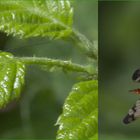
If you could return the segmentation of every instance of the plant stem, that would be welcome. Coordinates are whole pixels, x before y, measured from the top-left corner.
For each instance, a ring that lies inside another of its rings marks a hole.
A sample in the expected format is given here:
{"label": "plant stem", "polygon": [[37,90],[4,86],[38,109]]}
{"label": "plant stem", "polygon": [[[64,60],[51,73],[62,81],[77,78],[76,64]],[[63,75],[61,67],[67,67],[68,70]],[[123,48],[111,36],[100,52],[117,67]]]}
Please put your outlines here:
{"label": "plant stem", "polygon": [[82,66],[78,64],[72,63],[71,61],[67,61],[56,59],[52,59],[48,58],[44,57],[46,58],[40,57],[42,58],[36,57],[16,57],[14,58],[24,63],[25,64],[30,64],[28,65],[34,64],[38,65],[47,66],[52,68],[53,67],[58,67],[68,71],[83,72],[91,75],[92,74],[94,73],[90,71],[89,71],[86,66]]}
{"label": "plant stem", "polygon": [[79,47],[83,52],[85,52],[86,55],[91,58],[97,61],[98,59],[98,51],[97,47],[84,36],[84,35],[77,31],[78,30],[73,29],[73,31],[70,37],[70,41],[74,42],[78,48]]}

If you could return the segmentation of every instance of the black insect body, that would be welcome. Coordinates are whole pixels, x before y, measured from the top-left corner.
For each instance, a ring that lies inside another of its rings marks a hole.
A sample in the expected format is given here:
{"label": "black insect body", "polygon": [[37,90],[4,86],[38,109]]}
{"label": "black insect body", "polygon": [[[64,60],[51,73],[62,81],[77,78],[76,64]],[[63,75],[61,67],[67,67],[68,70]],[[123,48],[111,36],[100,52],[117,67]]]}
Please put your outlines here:
{"label": "black insect body", "polygon": [[[123,122],[126,124],[128,124],[133,121],[137,119],[138,118],[140,118],[140,99],[136,101],[136,102],[130,110],[129,108],[128,114],[124,117]],[[132,76],[132,80],[136,82],[140,82],[140,69],[137,69]],[[129,91],[137,94],[140,94],[140,89],[133,89],[135,90],[131,90]]]}
{"label": "black insect body", "polygon": [[138,82],[140,82],[140,69],[137,69],[132,76],[132,80]]}

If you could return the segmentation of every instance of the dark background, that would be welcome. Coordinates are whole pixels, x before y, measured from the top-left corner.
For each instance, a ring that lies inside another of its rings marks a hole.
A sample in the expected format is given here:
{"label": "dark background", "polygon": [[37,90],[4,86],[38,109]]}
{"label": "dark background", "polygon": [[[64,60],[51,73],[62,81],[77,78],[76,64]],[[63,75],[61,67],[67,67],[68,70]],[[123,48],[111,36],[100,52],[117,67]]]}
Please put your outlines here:
{"label": "dark background", "polygon": [[124,1],[125,2],[119,1],[100,1],[99,4],[99,140],[136,140],[140,138],[140,119],[139,119],[132,123],[127,125],[123,124],[122,120],[128,111],[139,98],[139,95],[135,95],[128,92],[128,90],[138,88],[140,87],[140,84],[134,83],[131,78],[133,73],[136,69],[140,68],[140,1],[130,1],[132,2]]}
{"label": "dark background", "polygon": [[[55,139],[56,133],[58,127],[54,126],[58,117],[61,113],[63,104],[65,99],[68,95],[71,89],[73,84],[79,81],[76,77],[78,77],[78,74],[74,74],[70,73],[67,74],[60,71],[50,73],[43,70],[35,66],[31,66],[27,68],[25,80],[25,85],[22,91],[22,96],[18,103],[13,103],[8,106],[5,110],[0,110],[0,138],[30,138],[28,139],[35,138],[42,138]],[[5,33],[0,33],[0,50],[10,52],[16,56],[22,57],[23,56],[29,56],[46,57],[53,58],[57,59],[58,58],[66,60],[71,60],[77,63],[86,64],[87,62],[84,55],[75,48],[72,43],[65,42],[60,40],[58,41],[51,41],[45,38],[31,38],[26,40],[22,39],[23,40],[11,36],[7,37]],[[74,27],[84,34],[92,41],[98,39],[97,32],[98,32],[97,28],[98,24],[97,25],[98,19],[98,6],[96,1],[77,0],[74,4]]]}

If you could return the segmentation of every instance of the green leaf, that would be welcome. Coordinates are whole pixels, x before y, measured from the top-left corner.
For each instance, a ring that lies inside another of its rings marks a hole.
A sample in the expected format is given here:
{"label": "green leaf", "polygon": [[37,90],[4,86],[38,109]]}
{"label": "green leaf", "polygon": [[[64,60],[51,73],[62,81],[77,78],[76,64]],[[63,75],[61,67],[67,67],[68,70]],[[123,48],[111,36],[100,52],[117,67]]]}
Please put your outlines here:
{"label": "green leaf", "polygon": [[71,6],[71,0],[1,0],[0,3],[0,30],[6,32],[8,35],[11,34],[14,36],[19,36],[20,38],[24,37],[25,38],[39,36],[47,36],[51,38],[60,38],[65,37],[71,34],[72,30],[72,25],[73,9]]}
{"label": "green leaf", "polygon": [[57,136],[57,140],[97,140],[98,138],[98,85],[97,81],[92,80],[90,81],[82,82],[75,85],[74,86],[70,94],[66,100],[63,107],[63,111],[62,115],[58,118],[58,120],[56,124],[59,125],[58,135]]}
{"label": "green leaf", "polygon": [[9,102],[19,98],[21,89],[23,84],[24,84],[24,80],[25,68],[24,64],[19,61],[15,60],[12,54],[5,52],[0,52],[0,108],[2,108],[6,106]]}

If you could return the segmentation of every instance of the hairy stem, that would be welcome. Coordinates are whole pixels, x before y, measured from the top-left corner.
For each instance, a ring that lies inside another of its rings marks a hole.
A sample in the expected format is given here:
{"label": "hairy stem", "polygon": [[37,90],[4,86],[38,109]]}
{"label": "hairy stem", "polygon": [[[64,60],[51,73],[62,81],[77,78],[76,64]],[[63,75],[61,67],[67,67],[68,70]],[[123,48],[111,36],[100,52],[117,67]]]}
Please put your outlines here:
{"label": "hairy stem", "polygon": [[93,72],[89,70],[88,69],[86,66],[82,66],[78,64],[72,63],[71,61],[67,61],[56,59],[45,58],[47,57],[43,58],[42,56],[41,58],[37,57],[16,57],[14,58],[23,62],[23,63],[31,65],[32,64],[47,66],[52,67],[59,67],[63,69],[68,71],[83,72],[91,75],[92,73],[93,75]]}
{"label": "hairy stem", "polygon": [[84,35],[77,31],[78,30],[73,29],[73,31],[70,37],[70,41],[74,42],[76,46],[82,50],[84,52],[85,52],[86,55],[91,58],[97,61],[98,59],[98,50],[96,46],[93,44],[95,43],[93,43],[87,39]]}

